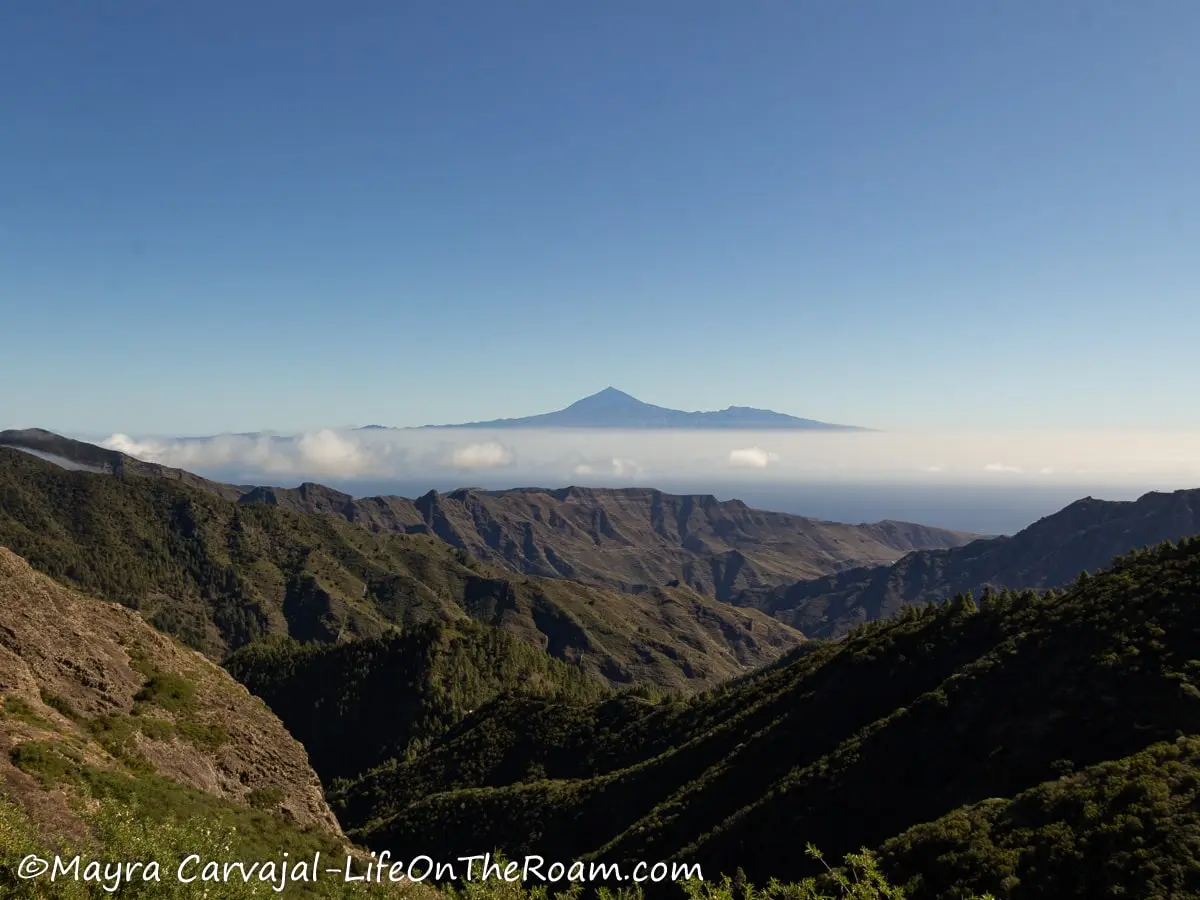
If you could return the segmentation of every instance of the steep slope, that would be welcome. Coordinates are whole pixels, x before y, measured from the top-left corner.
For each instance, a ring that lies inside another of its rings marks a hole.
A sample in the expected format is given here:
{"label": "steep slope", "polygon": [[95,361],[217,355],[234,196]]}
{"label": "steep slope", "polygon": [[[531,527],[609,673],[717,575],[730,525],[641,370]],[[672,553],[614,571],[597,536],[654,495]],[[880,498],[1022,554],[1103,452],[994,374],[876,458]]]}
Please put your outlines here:
{"label": "steep slope", "polygon": [[571,487],[554,491],[536,488],[490,491],[463,488],[443,495],[433,491],[413,502],[394,497],[354,498],[307,483],[297,489],[261,489],[244,497],[304,511],[334,514],[378,532],[430,533],[484,561],[524,574],[575,580],[627,591],[677,581],[721,601],[744,589],[777,585],[865,563],[891,562],[912,549],[959,546],[977,538],[973,535],[908,523],[886,521],[868,525],[848,525],[752,509],[737,500],[720,502],[710,495],[673,495],[647,488],[605,489]]}
{"label": "steep slope", "polygon": [[379,636],[397,625],[470,618],[497,626],[596,675],[617,683],[646,682],[675,687],[702,686],[774,659],[801,640],[801,635],[755,610],[739,610],[684,589],[655,588],[635,595],[605,591],[564,581],[521,577],[479,563],[464,552],[428,535],[374,534],[332,516],[299,514],[261,503],[237,504],[176,481],[68,471],[22,452],[0,448],[0,543],[23,555],[35,568],[93,594],[137,609],[152,623],[215,658],[267,634],[287,634],[303,641],[331,642],[349,636]]}
{"label": "steep slope", "polygon": [[1200,868],[1194,855],[1200,840],[1200,738],[1193,735],[1154,745],[1139,753],[1095,766],[1027,790],[1012,799],[989,799],[958,810],[934,822],[919,825],[882,845],[882,858],[896,880],[915,897],[956,900],[972,885],[994,885],[998,897],[1039,898],[1128,896],[1158,900],[1179,900],[1200,896]]}
{"label": "steep slope", "polygon": [[326,783],[335,778],[357,775],[388,760],[411,755],[473,709],[506,694],[581,701],[599,699],[612,693],[603,683],[496,628],[469,622],[439,623],[416,626],[388,636],[333,645],[298,645],[295,641],[271,639],[240,649],[225,663],[225,669],[269,705],[307,749],[315,769]]}
{"label": "steep slope", "polygon": [[79,830],[75,813],[55,786],[90,787],[93,794],[148,786],[194,803],[205,801],[230,809],[269,809],[281,827],[310,828],[340,842],[341,834],[303,749],[265,706],[214,664],[150,627],[130,610],[74,593],[35,571],[16,555],[0,546],[0,792],[19,801],[38,819],[68,833]]}
{"label": "steep slope", "polygon": [[959,592],[981,591],[985,586],[1044,589],[1068,584],[1081,571],[1104,567],[1113,557],[1143,547],[1200,533],[1200,489],[1167,493],[1151,492],[1134,501],[1104,501],[1086,497],[1039,521],[1011,537],[981,540],[956,548],[909,553],[894,565],[862,567],[773,589],[749,588],[730,599],[736,605],[762,609],[811,636],[838,635],[859,622],[893,616],[906,604],[930,602]]}
{"label": "steep slope", "polygon": [[20,446],[61,464],[78,465],[92,471],[143,477],[165,477],[241,503],[264,503],[297,512],[333,515],[376,532],[431,534],[487,562],[523,574],[581,581],[628,592],[676,581],[724,602],[740,591],[772,588],[858,566],[892,562],[911,550],[958,547],[979,536],[903,522],[849,525],[753,509],[736,500],[720,502],[710,495],[673,495],[650,489],[531,488],[502,491],[463,489],[444,494],[433,491],[416,500],[393,496],[356,498],[326,486],[306,482],[295,488],[233,486],[211,481],[189,473],[139,461],[120,453],[37,430],[0,433],[0,445]]}
{"label": "steep slope", "polygon": [[[1082,579],[1066,594],[1005,593],[906,610],[897,620],[871,625],[703,696],[648,705],[628,699],[589,704],[506,698],[474,713],[412,760],[370,774],[339,792],[334,804],[354,833],[376,847],[420,839],[424,846],[535,852],[550,858],[677,859],[702,863],[706,873],[742,868],[752,881],[803,876],[808,866],[798,849],[810,840],[834,856],[862,846],[885,846],[892,873],[909,880],[921,872],[922,897],[957,898],[960,886],[1014,898],[1052,895],[1036,885],[1046,855],[1071,827],[1076,845],[1095,855],[1112,824],[1099,810],[1137,807],[1147,816],[1170,816],[1195,788],[1196,768],[1168,760],[1194,756],[1194,745],[1148,751],[1153,745],[1200,733],[1200,540],[1121,558],[1110,572]],[[1107,872],[1105,885],[1138,896],[1196,897],[1196,843],[1164,852],[1158,840]],[[1062,862],[1077,878],[1053,882],[1060,897],[1098,897],[1076,863]],[[1096,773],[1066,777],[1065,773],[1114,762],[1102,790]],[[1178,834],[1196,834],[1194,816],[1160,824]],[[1153,869],[1160,893],[1131,891]],[[1043,786],[1036,817],[1026,792]],[[1151,833],[1160,820],[1147,818],[1135,827]],[[1106,805],[1078,815],[1089,800]]]}

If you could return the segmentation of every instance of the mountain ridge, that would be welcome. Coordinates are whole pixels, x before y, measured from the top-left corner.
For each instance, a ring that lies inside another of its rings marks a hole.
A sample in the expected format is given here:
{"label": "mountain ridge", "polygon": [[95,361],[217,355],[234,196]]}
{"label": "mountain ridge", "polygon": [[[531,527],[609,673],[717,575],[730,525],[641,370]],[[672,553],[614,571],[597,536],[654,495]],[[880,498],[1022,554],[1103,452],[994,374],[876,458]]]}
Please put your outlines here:
{"label": "mountain ridge", "polygon": [[1196,897],[1195,850],[1200,824],[1193,805],[1200,772],[1200,695],[1195,657],[1200,539],[1121,557],[1097,576],[1082,578],[1065,593],[1001,592],[905,610],[899,618],[855,628],[845,639],[797,649],[776,664],[702,695],[647,704],[624,699],[576,703],[533,698],[500,698],[479,709],[415,756],[342,784],[331,798],[349,833],[372,848],[421,840],[431,852],[498,847],[512,857],[529,851],[560,858],[618,861],[653,858],[702,862],[705,872],[742,870],[753,883],[819,874],[820,866],[792,849],[811,841],[835,856],[863,847],[882,848],[885,871],[916,897],[945,900],[984,890],[1005,898],[1094,898],[1114,883],[1141,897]]}
{"label": "mountain ridge", "polygon": [[716,411],[685,411],[649,404],[611,386],[556,411],[529,416],[450,424],[419,426],[423,428],[609,428],[648,429],[663,428],[772,430],[777,429],[839,431],[871,431],[863,427],[828,423],[746,406],[732,406]]}
{"label": "mountain ridge", "polygon": [[0,447],[0,541],[44,573],[86,593],[134,608],[154,625],[215,659],[268,634],[285,634],[302,641],[334,644],[346,638],[382,636],[401,626],[436,620],[473,619],[502,629],[613,684],[647,683],[692,690],[770,661],[804,639],[798,632],[755,610],[741,610],[678,585],[652,587],[641,593],[624,593],[565,580],[520,575],[480,561],[428,533],[376,533],[338,517],[301,512],[264,503],[237,503],[173,479],[115,476],[68,470],[24,452]]}
{"label": "mountain ridge", "polygon": [[1132,501],[1112,501],[1083,497],[1012,535],[982,539],[958,547],[913,551],[891,565],[856,567],[826,576],[768,589],[751,588],[729,599],[736,605],[761,609],[813,636],[835,636],[862,621],[896,616],[905,604],[934,602],[967,590],[977,594],[986,588],[1045,589],[1067,586],[1081,571],[1096,571],[1117,556],[1167,540],[1176,540],[1200,533],[1200,488],[1169,492],[1151,491]]}
{"label": "mountain ridge", "polygon": [[235,500],[254,487],[234,485],[205,478],[188,471],[141,460],[124,453],[84,441],[69,438],[41,428],[0,430],[0,448],[6,447],[28,453],[64,468],[120,476],[155,477],[178,481],[230,500]]}
{"label": "mountain ridge", "polygon": [[473,488],[428,492],[415,500],[391,495],[359,498],[312,481],[293,488],[236,486],[212,481],[185,471],[145,463],[111,450],[44,432],[0,432],[0,442],[21,450],[36,449],[121,474],[178,481],[238,504],[266,503],[297,512],[329,514],[378,533],[429,534],[484,561],[520,574],[573,580],[624,591],[636,591],[677,581],[721,601],[749,587],[773,587],[859,565],[894,561],[910,550],[961,545],[981,536],[892,520],[854,525],[755,509],[738,500],[720,501],[710,494],[674,495],[651,488],[530,487],[490,491]]}

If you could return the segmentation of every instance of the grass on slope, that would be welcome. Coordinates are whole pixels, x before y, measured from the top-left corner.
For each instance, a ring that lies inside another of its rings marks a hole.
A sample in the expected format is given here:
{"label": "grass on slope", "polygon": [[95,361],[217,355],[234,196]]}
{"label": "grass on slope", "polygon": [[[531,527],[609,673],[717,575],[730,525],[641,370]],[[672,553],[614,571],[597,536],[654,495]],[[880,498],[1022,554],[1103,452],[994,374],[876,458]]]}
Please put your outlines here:
{"label": "grass on slope", "polygon": [[[106,859],[159,860],[164,869],[174,869],[187,853],[210,851],[214,859],[277,860],[285,848],[293,858],[311,858],[316,851],[331,860],[345,860],[346,846],[318,831],[298,828],[270,810],[224,800],[148,772],[121,771],[87,764],[69,743],[53,741],[19,743],[11,752],[12,761],[20,770],[37,778],[46,789],[67,789],[76,799],[80,816],[89,827],[94,845],[102,849]],[[6,861],[16,838],[10,834],[4,836],[0,851]],[[11,828],[19,810],[0,795],[0,805],[8,803]],[[24,831],[35,832],[31,824]]]}

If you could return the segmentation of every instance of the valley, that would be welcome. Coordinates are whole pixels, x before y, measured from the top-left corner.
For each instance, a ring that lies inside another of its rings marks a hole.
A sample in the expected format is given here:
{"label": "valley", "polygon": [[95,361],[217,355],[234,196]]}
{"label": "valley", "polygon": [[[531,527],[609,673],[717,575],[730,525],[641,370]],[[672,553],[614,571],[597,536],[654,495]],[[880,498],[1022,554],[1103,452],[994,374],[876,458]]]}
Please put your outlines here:
{"label": "valley", "polygon": [[[950,900],[966,890],[1003,897],[1091,897],[1087,882],[1036,862],[1069,824],[1071,852],[1090,859],[1118,838],[1072,811],[1079,802],[1107,809],[1135,778],[1150,794],[1121,794],[1165,834],[1150,850],[1117,856],[1121,878],[1173,896],[1189,883],[1187,850],[1200,825],[1180,813],[1200,751],[1187,742],[1200,732],[1192,659],[1200,568],[1196,492],[1149,494],[1132,504],[1084,499],[1010,537],[984,538],[902,523],[847,526],[648,490],[460,490],[418,499],[349,497],[311,483],[291,489],[227,486],[42,433],[0,454],[0,551],[3,777],[10,815],[78,841],[98,827],[69,797],[91,795],[106,809],[151,802],[165,822],[185,811],[260,835],[306,833],[301,845],[362,854],[421,843],[438,857],[488,852],[634,864],[639,858],[688,862],[761,884],[823,877],[821,865],[777,848],[814,843],[837,860],[868,847],[883,876],[919,897]],[[721,555],[743,555],[753,573],[740,582],[713,578]]]}
{"label": "valley", "polygon": [[0,900],[1200,900],[1200,231],[1200,3],[763,3],[0,3],[0,289]]}

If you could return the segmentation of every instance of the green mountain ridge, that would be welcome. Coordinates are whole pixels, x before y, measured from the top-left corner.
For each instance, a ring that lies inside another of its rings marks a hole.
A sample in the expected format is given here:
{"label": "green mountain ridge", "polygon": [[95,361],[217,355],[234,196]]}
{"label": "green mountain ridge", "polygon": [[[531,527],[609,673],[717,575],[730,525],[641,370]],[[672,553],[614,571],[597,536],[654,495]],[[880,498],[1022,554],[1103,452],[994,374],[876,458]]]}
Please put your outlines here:
{"label": "green mountain ridge", "polygon": [[[1200,539],[1118,559],[1112,569],[1058,594],[1000,592],[907,610],[894,621],[871,624],[704,695],[646,703],[631,698],[585,703],[502,697],[465,719],[413,759],[382,767],[339,789],[332,803],[351,835],[373,847],[421,845],[462,852],[498,847],[513,855],[532,851],[550,858],[673,859],[702,862],[707,872],[743,870],[751,880],[793,879],[811,872],[798,851],[808,840],[837,855],[863,846],[883,848],[886,872],[920,890],[914,896],[950,900],[963,886],[1005,897],[1094,897],[1094,883],[1070,860],[1095,857],[1114,834],[1161,827],[1152,817],[1135,827],[1128,816],[1152,815],[1184,843],[1135,842],[1107,880],[1143,897],[1200,897],[1200,830],[1195,815],[1173,812],[1196,789],[1195,736],[1200,729]],[[1037,879],[1047,867],[1059,873],[1044,886]],[[1107,808],[1127,810],[1113,821],[1099,814]]]}
{"label": "green mountain ridge", "polygon": [[307,482],[295,488],[237,486],[215,482],[187,472],[143,462],[113,451],[39,430],[0,432],[0,445],[8,444],[102,472],[176,480],[239,503],[266,503],[296,512],[332,515],[376,532],[431,534],[483,561],[519,574],[579,581],[631,593],[675,581],[722,601],[745,589],[774,587],[835,572],[848,567],[894,561],[910,550],[959,546],[980,536],[903,522],[850,525],[749,508],[738,500],[720,501],[709,495],[673,495],[650,489],[528,488],[494,491],[467,488],[445,493],[432,491],[415,500],[393,496],[356,498],[326,486]]}
{"label": "green mountain ridge", "polygon": [[483,564],[429,535],[376,533],[330,516],[298,513],[263,503],[237,503],[177,480],[106,475],[66,470],[21,451],[0,448],[0,541],[44,573],[94,595],[137,609],[149,622],[218,660],[238,647],[271,634],[286,634],[301,641],[334,642],[345,638],[379,636],[398,626],[469,618],[497,626],[599,677],[618,684],[647,683],[684,688],[703,686],[770,661],[802,640],[802,635],[754,610],[739,610],[683,588],[656,588],[634,595],[557,580],[520,576]]}
{"label": "green mountain ridge", "polygon": [[302,645],[290,639],[271,638],[241,648],[226,661],[224,668],[270,706],[293,735],[305,745],[314,768],[325,782],[359,773],[390,759],[410,756],[476,708],[498,697],[515,693],[551,699],[595,700],[611,694],[600,681],[497,628],[466,621],[427,623],[377,638],[366,638],[334,645]]}

